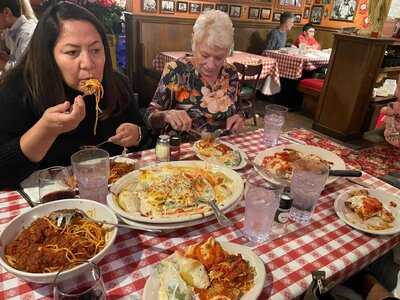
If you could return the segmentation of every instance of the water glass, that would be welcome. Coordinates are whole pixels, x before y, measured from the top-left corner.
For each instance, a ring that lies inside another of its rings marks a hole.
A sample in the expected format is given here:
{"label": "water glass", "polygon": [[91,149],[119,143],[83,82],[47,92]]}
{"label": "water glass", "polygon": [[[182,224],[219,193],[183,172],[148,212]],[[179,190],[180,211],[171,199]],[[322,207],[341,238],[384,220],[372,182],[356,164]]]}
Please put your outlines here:
{"label": "water glass", "polygon": [[73,169],[73,172],[76,178],[79,190],[80,197],[86,199],[94,200],[101,203],[105,204],[108,191],[108,179],[110,171],[109,153],[101,149],[84,149],[86,150],[81,150],[75,153],[71,156],[71,161]]}
{"label": "water glass", "polygon": [[45,203],[57,200],[64,199],[74,198],[76,193],[72,174],[68,168],[60,166],[55,166],[39,171],[38,182],[40,203]]}
{"label": "water glass", "polygon": [[264,141],[266,146],[269,147],[275,146],[278,142],[278,139],[281,133],[282,128],[284,124],[286,116],[288,109],[283,106],[273,104],[269,105],[266,105],[265,109],[264,124]]}
{"label": "water glass", "polygon": [[244,229],[244,233],[249,240],[255,242],[260,243],[268,240],[271,236],[271,230],[275,214],[279,206],[280,198],[282,191],[282,187],[271,187],[260,177],[253,172],[246,181],[245,192],[245,210]]}
{"label": "water glass", "polygon": [[318,200],[327,180],[329,171],[327,164],[304,157],[304,159],[300,159],[294,162],[293,173],[290,188],[293,201],[289,214],[289,218],[295,222],[304,223],[308,223],[311,218]]}
{"label": "water glass", "polygon": [[[94,263],[87,261],[81,261],[66,266],[64,269],[58,272],[54,281],[53,294],[55,300],[76,300],[81,299],[102,300],[106,300],[106,291],[99,267]],[[68,275],[62,272],[64,271],[78,265],[83,264],[82,268],[77,275]]]}

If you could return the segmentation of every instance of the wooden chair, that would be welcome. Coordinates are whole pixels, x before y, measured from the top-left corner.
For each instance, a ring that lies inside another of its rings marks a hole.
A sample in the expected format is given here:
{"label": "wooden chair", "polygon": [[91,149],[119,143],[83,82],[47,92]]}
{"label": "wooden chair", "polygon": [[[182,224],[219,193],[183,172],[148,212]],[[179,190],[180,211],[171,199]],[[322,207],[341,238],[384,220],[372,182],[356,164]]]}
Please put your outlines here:
{"label": "wooden chair", "polygon": [[[235,62],[234,64],[236,68],[239,75],[240,82],[239,89],[239,93],[238,97],[240,109],[245,113],[246,118],[253,118],[254,125],[256,125],[256,118],[255,107],[256,93],[258,84],[262,70],[263,66],[262,64],[252,65],[246,65],[239,63]],[[245,80],[250,76],[254,78],[250,80]]]}

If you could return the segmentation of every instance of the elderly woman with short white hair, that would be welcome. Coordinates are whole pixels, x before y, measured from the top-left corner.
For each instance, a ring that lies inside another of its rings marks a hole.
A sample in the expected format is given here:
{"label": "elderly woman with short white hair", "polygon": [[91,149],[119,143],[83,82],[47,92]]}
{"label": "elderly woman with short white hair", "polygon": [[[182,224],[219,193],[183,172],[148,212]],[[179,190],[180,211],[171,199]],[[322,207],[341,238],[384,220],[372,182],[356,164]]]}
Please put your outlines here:
{"label": "elderly woman with short white hair", "polygon": [[239,110],[237,99],[239,79],[235,68],[226,62],[226,58],[232,51],[234,42],[233,37],[234,28],[228,15],[220,11],[212,10],[200,14],[193,28],[192,45],[193,56],[187,56],[166,64],[157,89],[145,115],[145,120],[152,129],[161,130],[166,128],[170,131],[181,132],[187,131],[192,128],[202,131],[212,132],[218,129],[227,129],[233,131],[238,131],[243,127],[244,123],[243,115]]}

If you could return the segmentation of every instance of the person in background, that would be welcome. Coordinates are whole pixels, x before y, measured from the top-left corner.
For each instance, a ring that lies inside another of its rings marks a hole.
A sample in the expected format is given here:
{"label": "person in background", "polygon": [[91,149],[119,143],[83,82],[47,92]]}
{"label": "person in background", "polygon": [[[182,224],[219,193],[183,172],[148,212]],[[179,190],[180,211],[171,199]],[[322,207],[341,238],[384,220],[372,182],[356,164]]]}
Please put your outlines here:
{"label": "person in background", "polygon": [[[31,43],[20,63],[1,78],[0,89],[0,187],[14,187],[36,170],[54,166],[69,166],[71,155],[86,145],[96,145],[105,141],[109,141],[101,147],[109,152],[110,156],[120,154],[125,146],[131,150],[141,150],[145,142],[146,128],[140,126],[143,122],[128,81],[125,76],[112,69],[111,57],[106,34],[103,27],[93,14],[78,5],[68,2],[60,2],[48,8],[43,14],[32,37]],[[95,79],[101,82],[104,89],[104,96],[99,103],[101,111],[95,134],[94,127],[96,120],[96,100],[94,95],[82,97],[82,84],[89,79]]]}
{"label": "person in background", "polygon": [[400,147],[400,102],[398,101],[389,104],[389,105],[382,108],[380,113],[384,115],[384,123],[385,127],[384,130],[384,134],[386,141],[396,147]]}
{"label": "person in background", "polygon": [[[201,14],[196,21],[193,28],[192,43],[193,57],[187,56],[166,64],[158,86],[153,98],[145,114],[145,122],[155,132],[165,129],[170,134],[182,133],[192,128],[204,131],[212,132],[219,128],[237,131],[244,127],[244,119],[237,102],[238,86],[239,82],[237,73],[234,67],[226,63],[226,58],[232,52],[234,42],[233,35],[234,30],[232,22],[227,14],[217,10],[209,10]],[[190,137],[180,135],[184,140]]]}
{"label": "person in background", "polygon": [[287,34],[292,28],[294,24],[294,19],[295,19],[294,15],[290,12],[285,12],[281,15],[280,20],[280,24],[279,28],[271,30],[268,34],[267,36],[266,45],[266,50],[278,50],[285,47],[286,46],[287,38]]}
{"label": "person in background", "polygon": [[300,47],[300,45],[305,45],[306,48],[316,49],[318,50],[321,48],[319,43],[318,43],[314,37],[316,31],[314,27],[314,26],[310,23],[303,25],[303,31],[297,38],[294,43],[295,47]]}
{"label": "person in background", "polygon": [[8,70],[14,67],[21,59],[24,52],[28,45],[37,23],[35,19],[27,19],[25,15],[22,14],[22,8],[20,0],[0,0],[0,29],[4,30],[3,34],[5,45],[8,49],[8,53],[4,52],[4,51],[0,53],[0,70]]}

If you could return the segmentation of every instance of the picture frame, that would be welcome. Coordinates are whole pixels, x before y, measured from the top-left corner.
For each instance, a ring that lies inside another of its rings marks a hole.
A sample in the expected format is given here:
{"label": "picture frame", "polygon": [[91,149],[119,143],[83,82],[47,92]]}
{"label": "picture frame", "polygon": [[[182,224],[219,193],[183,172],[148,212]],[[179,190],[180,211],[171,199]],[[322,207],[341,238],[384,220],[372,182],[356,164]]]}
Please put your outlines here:
{"label": "picture frame", "polygon": [[353,22],[357,11],[358,1],[359,0],[346,0],[342,1],[334,0],[332,2],[332,8],[330,16],[330,20],[335,21],[340,21]]}
{"label": "picture frame", "polygon": [[269,8],[261,8],[260,17],[260,19],[265,20],[269,20],[271,18],[271,14],[272,10]]}
{"label": "picture frame", "polygon": [[324,6],[318,5],[314,5],[313,7],[312,5],[310,16],[310,22],[314,24],[320,24],[324,13]]}
{"label": "picture frame", "polygon": [[282,12],[274,12],[273,15],[272,21],[276,22],[280,22],[280,17],[281,19]]}
{"label": "picture frame", "polygon": [[157,0],[141,0],[141,10],[142,12],[151,13],[157,13],[158,11],[158,4]]}
{"label": "picture frame", "polygon": [[306,0],[305,3],[307,5],[311,5],[312,4],[312,0]]}
{"label": "picture frame", "polygon": [[229,8],[228,4],[216,4],[216,5],[215,9],[227,13],[229,12]]}
{"label": "picture frame", "polygon": [[178,1],[176,4],[176,11],[179,12],[188,12],[188,2],[184,1]]}
{"label": "picture frame", "polygon": [[322,4],[326,5],[330,4],[330,0],[322,0]]}
{"label": "picture frame", "polygon": [[175,1],[169,0],[160,0],[160,13],[167,14],[174,14],[175,12]]}
{"label": "picture frame", "polygon": [[302,14],[294,14],[295,20],[294,18],[294,23],[301,23],[302,18]]}
{"label": "picture frame", "polygon": [[309,19],[310,15],[310,7],[306,7],[304,10],[303,15],[303,19]]}
{"label": "picture frame", "polygon": [[253,7],[249,7],[248,14],[248,19],[259,19],[260,15],[260,8]]}
{"label": "picture frame", "polygon": [[275,8],[277,9],[284,10],[301,10],[302,6],[303,8],[303,2],[306,0],[276,0]]}
{"label": "picture frame", "polygon": [[242,7],[238,5],[230,5],[229,10],[229,16],[235,18],[240,18],[241,16]]}
{"label": "picture frame", "polygon": [[193,2],[189,3],[189,13],[194,14],[200,14],[201,12],[201,4],[199,3],[191,3]]}
{"label": "picture frame", "polygon": [[203,4],[202,7],[202,11],[204,11],[211,10],[215,8],[215,5],[213,4]]}

